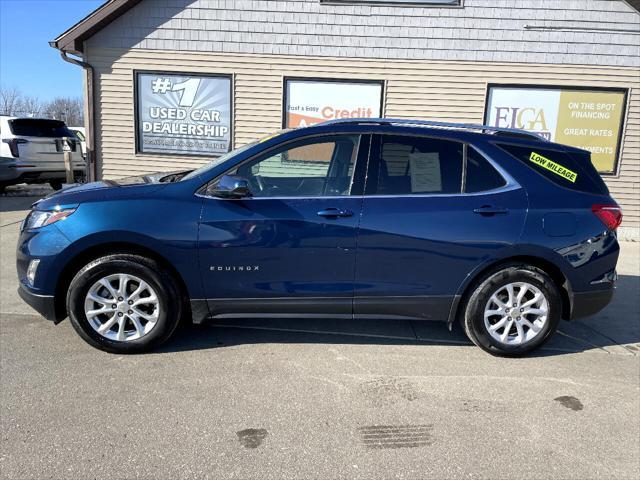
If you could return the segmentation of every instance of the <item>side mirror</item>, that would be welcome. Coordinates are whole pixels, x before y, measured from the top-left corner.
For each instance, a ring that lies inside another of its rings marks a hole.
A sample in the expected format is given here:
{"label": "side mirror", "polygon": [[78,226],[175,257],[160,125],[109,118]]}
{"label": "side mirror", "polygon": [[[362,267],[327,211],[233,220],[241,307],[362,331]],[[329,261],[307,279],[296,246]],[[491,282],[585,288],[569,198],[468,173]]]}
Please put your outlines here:
{"label": "side mirror", "polygon": [[234,175],[223,175],[213,187],[210,191],[211,195],[222,198],[241,198],[250,197],[251,193],[248,181],[242,177]]}

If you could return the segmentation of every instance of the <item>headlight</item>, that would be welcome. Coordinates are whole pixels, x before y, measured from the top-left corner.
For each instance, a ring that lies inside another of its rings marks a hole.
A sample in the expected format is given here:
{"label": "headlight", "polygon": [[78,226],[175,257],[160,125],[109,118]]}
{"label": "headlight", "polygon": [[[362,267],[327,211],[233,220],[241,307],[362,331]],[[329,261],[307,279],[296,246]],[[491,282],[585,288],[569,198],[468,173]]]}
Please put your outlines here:
{"label": "headlight", "polygon": [[72,214],[76,210],[75,209],[67,209],[48,211],[42,211],[34,210],[29,214],[25,220],[23,229],[34,229],[55,223],[66,218]]}

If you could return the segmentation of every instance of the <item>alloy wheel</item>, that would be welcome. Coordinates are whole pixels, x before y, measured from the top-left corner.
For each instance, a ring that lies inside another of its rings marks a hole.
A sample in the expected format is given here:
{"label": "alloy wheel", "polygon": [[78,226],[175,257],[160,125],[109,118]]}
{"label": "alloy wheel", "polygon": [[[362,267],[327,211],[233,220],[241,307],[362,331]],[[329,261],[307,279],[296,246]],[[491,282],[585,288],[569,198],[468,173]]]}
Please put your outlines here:
{"label": "alloy wheel", "polygon": [[516,346],[525,344],[530,342],[540,334],[548,320],[549,310],[548,300],[539,288],[527,282],[513,282],[500,287],[495,291],[486,304],[484,312],[484,322],[486,330],[493,339],[503,345]]}
{"label": "alloy wheel", "polygon": [[106,276],[95,282],[88,291],[85,298],[84,311],[87,319],[92,328],[100,335],[111,340],[125,342],[136,340],[146,335],[156,326],[160,313],[160,306],[158,297],[155,291],[148,283],[133,275],[120,273]]}

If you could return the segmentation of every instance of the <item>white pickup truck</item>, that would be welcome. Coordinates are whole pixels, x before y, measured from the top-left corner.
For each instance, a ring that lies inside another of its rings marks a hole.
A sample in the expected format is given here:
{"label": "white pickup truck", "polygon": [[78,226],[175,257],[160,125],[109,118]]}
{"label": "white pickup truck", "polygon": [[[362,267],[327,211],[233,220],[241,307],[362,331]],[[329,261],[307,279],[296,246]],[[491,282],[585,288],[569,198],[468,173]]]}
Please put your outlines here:
{"label": "white pickup truck", "polygon": [[[71,151],[74,176],[76,181],[83,177],[85,169],[85,163],[79,141],[74,133],[69,130],[64,122],[57,120],[33,118],[23,118],[0,116],[0,193],[6,186],[24,183],[30,184],[39,183],[48,183],[56,190],[61,188],[66,176],[64,161],[64,151]],[[70,139],[65,142],[64,137]]]}

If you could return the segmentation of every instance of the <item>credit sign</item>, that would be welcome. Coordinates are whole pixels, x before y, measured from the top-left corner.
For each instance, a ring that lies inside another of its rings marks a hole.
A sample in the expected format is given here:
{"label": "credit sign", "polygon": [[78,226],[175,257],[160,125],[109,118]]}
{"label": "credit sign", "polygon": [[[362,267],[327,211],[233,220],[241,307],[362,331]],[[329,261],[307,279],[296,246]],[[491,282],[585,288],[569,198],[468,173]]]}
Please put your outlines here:
{"label": "credit sign", "polygon": [[375,81],[350,81],[287,79],[285,85],[285,110],[286,114],[284,128],[295,128],[308,126],[334,119],[365,118],[380,118],[381,114],[383,83]]}

